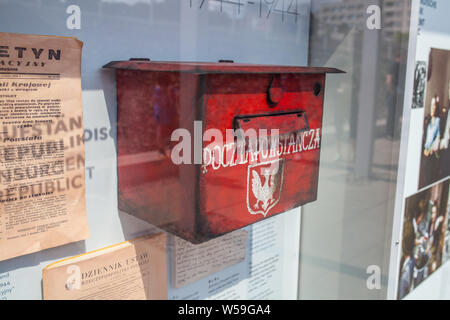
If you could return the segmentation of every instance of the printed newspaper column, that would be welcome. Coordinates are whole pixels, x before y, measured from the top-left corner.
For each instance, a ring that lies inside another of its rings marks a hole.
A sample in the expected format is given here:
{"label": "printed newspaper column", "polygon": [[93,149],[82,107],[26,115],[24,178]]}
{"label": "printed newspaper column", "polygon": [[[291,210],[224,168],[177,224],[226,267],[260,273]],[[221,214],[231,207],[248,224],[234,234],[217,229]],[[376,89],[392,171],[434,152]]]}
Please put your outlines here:
{"label": "printed newspaper column", "polygon": [[86,213],[85,198],[83,122],[81,96],[81,59],[82,43],[75,38],[4,33],[0,33],[0,242],[0,261],[49,248],[85,239],[89,236]]}

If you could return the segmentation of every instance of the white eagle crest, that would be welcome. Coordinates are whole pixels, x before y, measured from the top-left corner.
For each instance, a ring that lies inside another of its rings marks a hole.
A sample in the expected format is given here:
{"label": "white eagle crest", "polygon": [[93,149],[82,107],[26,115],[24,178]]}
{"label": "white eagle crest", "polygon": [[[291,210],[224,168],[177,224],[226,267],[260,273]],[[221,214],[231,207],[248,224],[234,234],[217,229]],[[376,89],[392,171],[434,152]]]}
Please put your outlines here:
{"label": "white eagle crest", "polygon": [[[276,178],[274,172],[270,173],[269,170],[264,170],[263,176],[264,174],[265,179],[264,185],[263,186],[259,175],[256,170],[252,170],[252,191],[257,201],[253,208],[257,209],[259,208],[260,202],[262,202],[261,208],[266,211],[269,206],[274,202],[273,196],[277,188],[277,184],[278,182]],[[268,183],[270,179],[270,184]]]}

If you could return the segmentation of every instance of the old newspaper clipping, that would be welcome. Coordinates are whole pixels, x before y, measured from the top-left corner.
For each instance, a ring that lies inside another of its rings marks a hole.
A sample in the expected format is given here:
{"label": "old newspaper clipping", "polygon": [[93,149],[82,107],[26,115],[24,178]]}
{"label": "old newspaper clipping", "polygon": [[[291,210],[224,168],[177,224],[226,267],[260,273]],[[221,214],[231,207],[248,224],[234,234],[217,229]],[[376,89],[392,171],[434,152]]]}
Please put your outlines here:
{"label": "old newspaper clipping", "polygon": [[81,95],[81,61],[82,43],[74,38],[0,33],[0,208],[0,261],[49,248],[85,239],[89,236],[86,214],[85,195],[83,123]]}

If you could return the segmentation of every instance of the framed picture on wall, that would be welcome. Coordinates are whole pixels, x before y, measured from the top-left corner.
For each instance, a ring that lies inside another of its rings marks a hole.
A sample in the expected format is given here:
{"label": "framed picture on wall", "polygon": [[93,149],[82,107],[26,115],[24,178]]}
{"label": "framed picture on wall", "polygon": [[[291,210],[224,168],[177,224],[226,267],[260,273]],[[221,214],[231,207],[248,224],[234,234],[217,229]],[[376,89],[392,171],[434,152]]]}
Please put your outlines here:
{"label": "framed picture on wall", "polygon": [[428,66],[428,77],[426,93],[424,104],[424,132],[422,140],[421,162],[420,166],[419,185],[419,190],[450,175],[450,144],[450,121],[449,117],[450,99],[450,51],[438,49],[431,49]]}

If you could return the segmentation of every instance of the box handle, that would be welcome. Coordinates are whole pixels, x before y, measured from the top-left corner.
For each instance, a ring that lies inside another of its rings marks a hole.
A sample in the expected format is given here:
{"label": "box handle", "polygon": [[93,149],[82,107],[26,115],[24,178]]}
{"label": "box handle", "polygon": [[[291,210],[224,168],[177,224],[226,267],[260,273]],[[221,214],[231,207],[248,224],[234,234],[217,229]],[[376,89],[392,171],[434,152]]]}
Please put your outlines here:
{"label": "box handle", "polygon": [[284,112],[267,114],[245,115],[236,116],[233,120],[233,127],[235,131],[241,129],[245,132],[250,129],[253,129],[257,131],[260,129],[266,129],[268,134],[270,134],[270,130],[279,129],[279,136],[286,134],[302,131],[309,131],[310,128],[307,117],[306,112],[302,110],[298,110],[296,111]]}

